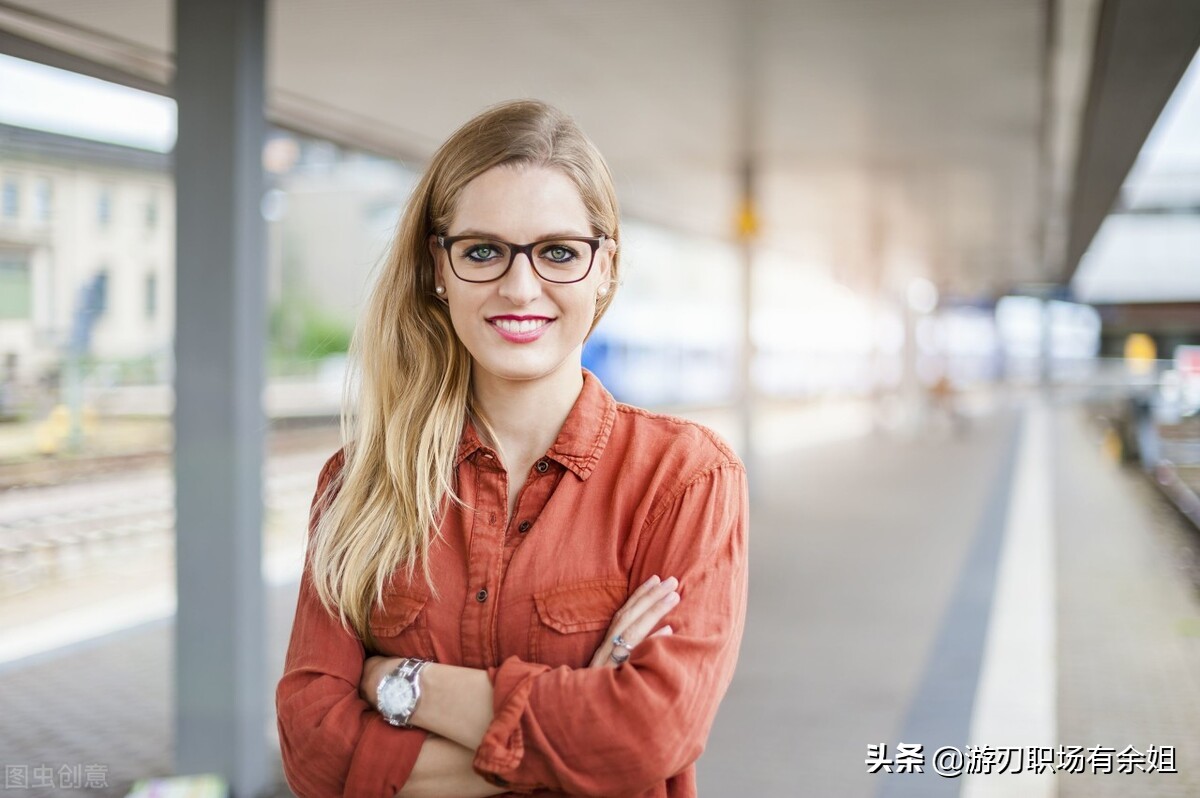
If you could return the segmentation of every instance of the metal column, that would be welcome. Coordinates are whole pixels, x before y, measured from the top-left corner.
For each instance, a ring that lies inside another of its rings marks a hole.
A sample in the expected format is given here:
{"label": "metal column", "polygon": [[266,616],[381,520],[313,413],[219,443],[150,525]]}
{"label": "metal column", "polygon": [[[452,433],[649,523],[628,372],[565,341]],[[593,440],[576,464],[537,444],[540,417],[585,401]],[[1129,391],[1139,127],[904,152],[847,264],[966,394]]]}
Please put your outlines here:
{"label": "metal column", "polygon": [[179,135],[175,155],[177,203],[177,251],[175,396],[176,564],[178,605],[175,637],[176,773],[214,772],[227,779],[236,798],[258,795],[268,788],[270,777],[266,732],[269,688],[266,681],[264,590],[261,575],[262,480],[265,421],[262,405],[266,289],[261,155],[264,137],[265,0],[175,0],[176,72]]}

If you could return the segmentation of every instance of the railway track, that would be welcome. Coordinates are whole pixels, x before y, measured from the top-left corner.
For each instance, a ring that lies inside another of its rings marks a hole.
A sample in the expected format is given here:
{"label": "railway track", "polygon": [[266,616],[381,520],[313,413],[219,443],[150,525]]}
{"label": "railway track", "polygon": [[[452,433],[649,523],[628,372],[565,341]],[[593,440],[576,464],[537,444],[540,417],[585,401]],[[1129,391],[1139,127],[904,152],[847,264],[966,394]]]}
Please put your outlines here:
{"label": "railway track", "polygon": [[[154,450],[91,456],[30,459],[0,464],[0,498],[10,491],[47,487],[145,470],[170,468],[172,453],[168,448]],[[267,444],[269,455],[305,450],[327,446],[331,454],[338,445],[338,432],[335,426],[324,424],[303,426],[297,425],[273,429],[269,434]]]}
{"label": "railway track", "polygon": [[[174,485],[168,452],[149,452],[121,457],[94,458],[87,468],[69,469],[54,480],[49,472],[22,471],[23,479],[11,479],[0,494],[0,597],[22,592],[51,580],[65,578],[96,561],[174,544],[175,515],[173,503]],[[322,463],[337,446],[336,432],[306,430],[273,436],[264,480],[265,522],[272,512],[306,510]]]}

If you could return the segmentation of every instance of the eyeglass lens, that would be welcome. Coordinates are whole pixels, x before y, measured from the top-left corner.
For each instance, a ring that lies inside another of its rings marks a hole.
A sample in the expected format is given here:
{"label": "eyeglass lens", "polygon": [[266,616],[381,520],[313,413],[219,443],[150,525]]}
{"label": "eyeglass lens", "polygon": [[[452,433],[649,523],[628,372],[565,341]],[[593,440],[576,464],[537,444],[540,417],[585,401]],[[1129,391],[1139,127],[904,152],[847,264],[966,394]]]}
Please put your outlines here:
{"label": "eyeglass lens", "polygon": [[[452,242],[449,247],[450,260],[455,272],[462,279],[481,282],[497,279],[505,272],[513,258],[513,247],[507,243],[481,238],[470,238]],[[594,250],[587,242],[570,240],[547,240],[533,244],[531,260],[534,268],[543,279],[553,282],[573,282],[582,278],[590,268]]]}

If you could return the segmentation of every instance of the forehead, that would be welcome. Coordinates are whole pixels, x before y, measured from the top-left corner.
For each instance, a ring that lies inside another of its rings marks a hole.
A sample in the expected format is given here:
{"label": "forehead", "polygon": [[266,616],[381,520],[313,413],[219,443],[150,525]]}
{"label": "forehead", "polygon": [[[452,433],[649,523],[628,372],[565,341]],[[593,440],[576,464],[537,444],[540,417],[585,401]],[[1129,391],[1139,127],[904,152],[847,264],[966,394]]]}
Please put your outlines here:
{"label": "forehead", "polygon": [[574,183],[561,170],[539,166],[515,166],[501,165],[482,173],[467,184],[460,194],[450,227],[450,234],[457,235],[467,230],[490,233],[519,243],[532,240],[543,235],[571,232],[580,235],[592,235],[585,205]]}

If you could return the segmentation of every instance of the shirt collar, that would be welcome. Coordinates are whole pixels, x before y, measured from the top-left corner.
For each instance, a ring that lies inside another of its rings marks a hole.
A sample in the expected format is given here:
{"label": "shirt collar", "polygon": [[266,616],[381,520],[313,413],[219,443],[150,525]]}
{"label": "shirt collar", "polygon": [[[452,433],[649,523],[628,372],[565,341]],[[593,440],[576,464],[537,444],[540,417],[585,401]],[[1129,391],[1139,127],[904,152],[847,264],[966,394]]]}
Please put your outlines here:
{"label": "shirt collar", "polygon": [[[597,464],[611,433],[616,418],[616,401],[594,374],[583,368],[583,386],[556,439],[547,452],[547,456],[572,471],[581,480],[586,480]],[[456,467],[468,456],[479,450],[490,450],[480,439],[472,421],[468,418],[465,423],[455,462]]]}

